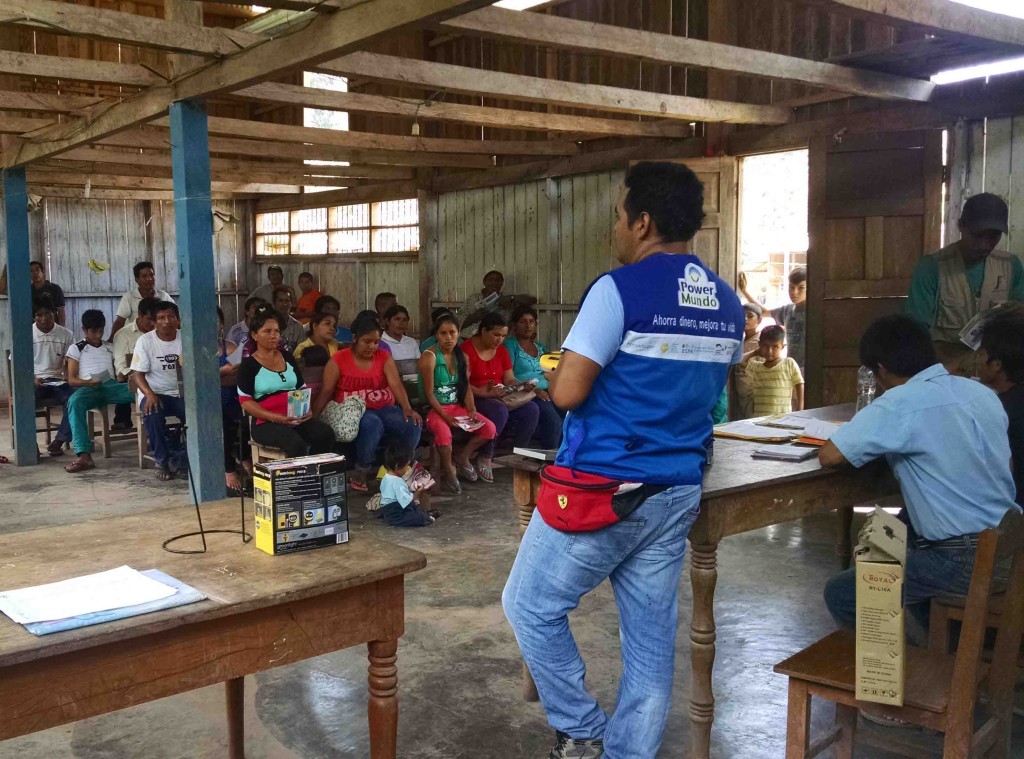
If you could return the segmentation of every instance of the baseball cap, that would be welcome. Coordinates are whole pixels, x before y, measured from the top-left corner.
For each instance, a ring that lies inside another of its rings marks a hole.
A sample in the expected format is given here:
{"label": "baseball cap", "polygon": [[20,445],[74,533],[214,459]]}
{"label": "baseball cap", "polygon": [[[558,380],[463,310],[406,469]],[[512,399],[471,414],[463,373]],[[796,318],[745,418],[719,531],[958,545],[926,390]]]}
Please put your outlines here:
{"label": "baseball cap", "polygon": [[752,302],[748,302],[743,304],[744,309],[752,312],[759,317],[763,315],[763,310],[760,305]]}
{"label": "baseball cap", "polygon": [[1004,200],[998,196],[991,193],[980,193],[969,198],[964,204],[961,216],[961,221],[971,232],[979,232],[995,230],[1005,234],[1008,233],[1008,208]]}

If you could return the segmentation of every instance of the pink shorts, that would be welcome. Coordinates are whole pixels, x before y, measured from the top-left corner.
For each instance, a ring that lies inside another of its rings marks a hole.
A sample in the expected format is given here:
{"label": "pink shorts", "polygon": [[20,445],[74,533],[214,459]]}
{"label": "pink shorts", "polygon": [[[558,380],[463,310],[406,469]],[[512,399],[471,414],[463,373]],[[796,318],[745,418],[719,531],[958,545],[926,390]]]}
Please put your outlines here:
{"label": "pink shorts", "polygon": [[[434,436],[434,445],[444,447],[452,445],[452,428],[432,409],[428,415],[425,423],[427,428]],[[493,440],[496,436],[495,424],[478,412],[477,417],[483,422],[483,426],[471,434],[487,440]],[[453,417],[468,416],[469,412],[461,405],[442,406],[446,414]]]}

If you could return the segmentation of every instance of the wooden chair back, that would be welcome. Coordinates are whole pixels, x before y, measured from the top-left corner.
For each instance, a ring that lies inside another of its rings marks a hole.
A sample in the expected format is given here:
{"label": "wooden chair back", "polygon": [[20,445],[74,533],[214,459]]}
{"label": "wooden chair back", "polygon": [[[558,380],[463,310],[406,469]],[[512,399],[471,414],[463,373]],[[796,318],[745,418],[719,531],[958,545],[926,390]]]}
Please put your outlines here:
{"label": "wooden chair back", "polygon": [[[951,692],[957,696],[951,700],[946,740],[969,740],[974,733],[974,715],[985,634],[993,597],[1005,588],[1005,604],[996,632],[996,646],[984,686],[994,719],[1010,721],[1012,717],[1013,695],[1024,617],[1024,517],[1015,509],[1006,513],[998,528],[985,530],[979,538],[975,561],[954,668]],[[1009,583],[1005,586],[995,580],[996,570],[1009,566]],[[997,733],[1009,740],[1010,731],[1005,724]]]}

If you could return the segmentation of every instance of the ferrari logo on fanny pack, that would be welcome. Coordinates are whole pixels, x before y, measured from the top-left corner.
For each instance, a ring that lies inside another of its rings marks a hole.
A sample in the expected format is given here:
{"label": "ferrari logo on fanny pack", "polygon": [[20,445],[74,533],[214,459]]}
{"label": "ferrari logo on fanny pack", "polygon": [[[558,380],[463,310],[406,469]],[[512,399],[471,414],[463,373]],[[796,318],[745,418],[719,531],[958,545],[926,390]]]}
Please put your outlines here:
{"label": "ferrari logo on fanny pack", "polygon": [[558,503],[561,509],[566,509],[568,504],[568,497],[560,493],[557,497]]}

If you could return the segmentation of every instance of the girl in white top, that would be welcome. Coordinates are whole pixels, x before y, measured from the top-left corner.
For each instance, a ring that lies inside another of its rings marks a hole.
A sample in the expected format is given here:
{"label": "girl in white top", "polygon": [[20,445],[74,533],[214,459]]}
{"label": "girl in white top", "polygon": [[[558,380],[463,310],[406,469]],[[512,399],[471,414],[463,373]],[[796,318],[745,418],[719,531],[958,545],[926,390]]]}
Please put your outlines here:
{"label": "girl in white top", "polygon": [[406,334],[410,319],[409,311],[403,306],[394,304],[385,314],[383,341],[389,345],[403,382],[417,382],[418,376],[418,361],[421,354],[419,343],[413,338]]}

